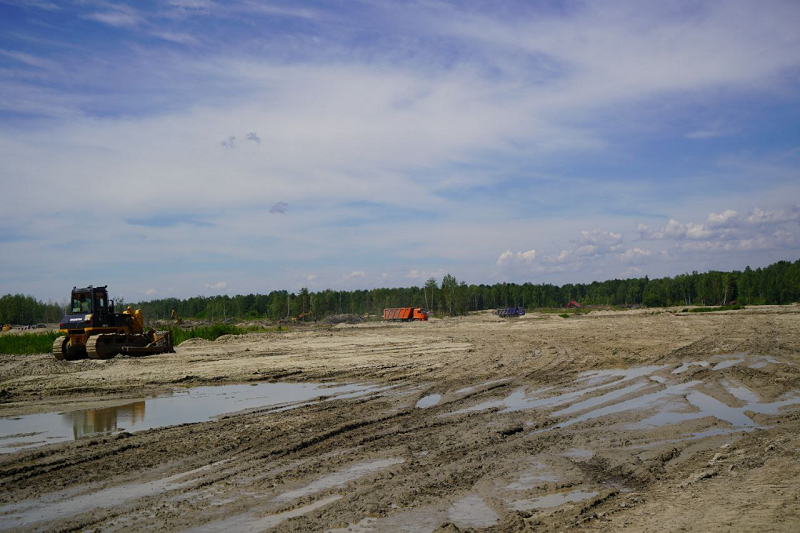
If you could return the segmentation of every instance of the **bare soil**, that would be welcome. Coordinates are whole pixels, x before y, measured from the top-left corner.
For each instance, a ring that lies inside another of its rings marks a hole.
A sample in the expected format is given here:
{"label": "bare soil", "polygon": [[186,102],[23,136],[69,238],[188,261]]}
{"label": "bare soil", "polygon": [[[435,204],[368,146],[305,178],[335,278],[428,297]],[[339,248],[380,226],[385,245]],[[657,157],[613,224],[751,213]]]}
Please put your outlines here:
{"label": "bare soil", "polygon": [[462,530],[527,531],[599,530],[796,531],[800,518],[800,399],[800,305],[754,307],[738,311],[686,314],[677,309],[592,312],[567,318],[536,311],[518,319],[500,319],[488,313],[422,323],[313,326],[292,331],[187,341],[174,354],[95,361],[57,362],[49,354],[0,357],[0,417],[92,408],[165,393],[183,387],[269,381],[369,383],[381,388],[373,394],[307,403],[290,410],[258,410],[231,414],[212,421],[74,440],[0,455],[0,529],[116,530],[120,529],[342,531]]}

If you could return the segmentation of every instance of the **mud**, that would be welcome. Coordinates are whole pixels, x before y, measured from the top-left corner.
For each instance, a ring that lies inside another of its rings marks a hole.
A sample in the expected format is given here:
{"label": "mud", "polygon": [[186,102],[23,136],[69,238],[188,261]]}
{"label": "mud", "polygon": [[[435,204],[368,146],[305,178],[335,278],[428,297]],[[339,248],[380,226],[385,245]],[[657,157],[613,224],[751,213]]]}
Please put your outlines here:
{"label": "mud", "polygon": [[[590,529],[597,530],[796,530],[800,507],[800,306],[775,306],[720,313],[684,314],[646,310],[594,312],[566,319],[536,312],[503,322],[488,314],[410,324],[347,324],[183,343],[174,354],[135,359],[120,357],[107,361],[57,362],[48,355],[0,356],[0,389],[6,390],[0,408],[0,447],[9,448],[0,457],[0,530],[95,530],[161,529],[174,531],[265,530],[418,531],[480,529],[501,531]],[[19,421],[52,417],[44,426],[60,424],[72,433],[61,440]],[[263,401],[267,384],[305,388],[308,394]],[[157,414],[168,409],[154,400],[197,397],[156,424]],[[73,431],[91,418],[96,431]],[[147,425],[136,424],[143,404]],[[103,422],[116,412],[116,424]]]}

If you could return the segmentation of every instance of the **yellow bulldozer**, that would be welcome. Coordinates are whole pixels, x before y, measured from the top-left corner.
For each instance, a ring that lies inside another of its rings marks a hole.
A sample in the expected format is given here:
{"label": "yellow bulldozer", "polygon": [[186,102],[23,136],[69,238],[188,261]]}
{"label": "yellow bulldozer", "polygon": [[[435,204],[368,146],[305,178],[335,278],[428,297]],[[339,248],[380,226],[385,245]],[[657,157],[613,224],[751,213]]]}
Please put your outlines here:
{"label": "yellow bulldozer", "polygon": [[53,344],[53,356],[59,360],[74,360],[88,357],[94,359],[106,359],[118,354],[133,355],[145,355],[174,352],[172,336],[170,331],[158,332],[144,328],[144,318],[140,310],[134,310],[129,306],[121,313],[115,313],[113,301],[108,300],[107,286],[97,287],[90,286],[85,288],[72,288],[71,307],[61,320],[60,331],[63,335],[56,338]]}

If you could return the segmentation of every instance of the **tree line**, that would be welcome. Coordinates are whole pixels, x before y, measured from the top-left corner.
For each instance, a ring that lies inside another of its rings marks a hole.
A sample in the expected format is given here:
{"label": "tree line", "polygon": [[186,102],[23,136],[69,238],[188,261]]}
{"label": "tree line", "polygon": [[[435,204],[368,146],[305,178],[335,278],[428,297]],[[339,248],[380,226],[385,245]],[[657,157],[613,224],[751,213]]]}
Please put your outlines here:
{"label": "tree line", "polygon": [[[422,307],[436,314],[453,316],[475,311],[515,306],[530,308],[545,307],[561,307],[573,299],[584,305],[644,306],[651,307],[678,305],[725,305],[735,302],[746,305],[785,304],[800,301],[800,259],[794,262],[781,261],[764,268],[728,272],[716,271],[687,273],[672,277],[616,279],[599,282],[558,285],[525,283],[468,284],[447,273],[440,282],[431,277],[423,286],[344,291],[325,290],[313,292],[304,287],[296,293],[283,290],[264,294],[160,299],[133,304],[151,319],[169,319],[173,309],[181,316],[221,321],[229,318],[282,320],[303,315],[319,319],[332,314],[382,315],[383,309],[389,307]],[[26,324],[58,321],[64,309],[59,304],[39,302],[30,296],[7,295],[0,298],[0,323]]]}

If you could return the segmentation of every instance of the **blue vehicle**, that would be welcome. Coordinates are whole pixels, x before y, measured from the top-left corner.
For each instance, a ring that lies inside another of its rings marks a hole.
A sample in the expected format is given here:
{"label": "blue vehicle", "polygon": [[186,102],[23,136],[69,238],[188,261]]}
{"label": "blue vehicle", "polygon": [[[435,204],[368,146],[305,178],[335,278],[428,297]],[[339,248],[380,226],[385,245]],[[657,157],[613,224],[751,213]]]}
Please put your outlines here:
{"label": "blue vehicle", "polygon": [[501,317],[507,318],[512,317],[519,317],[525,315],[525,309],[520,307],[512,307],[510,308],[501,309],[497,310],[497,315]]}

